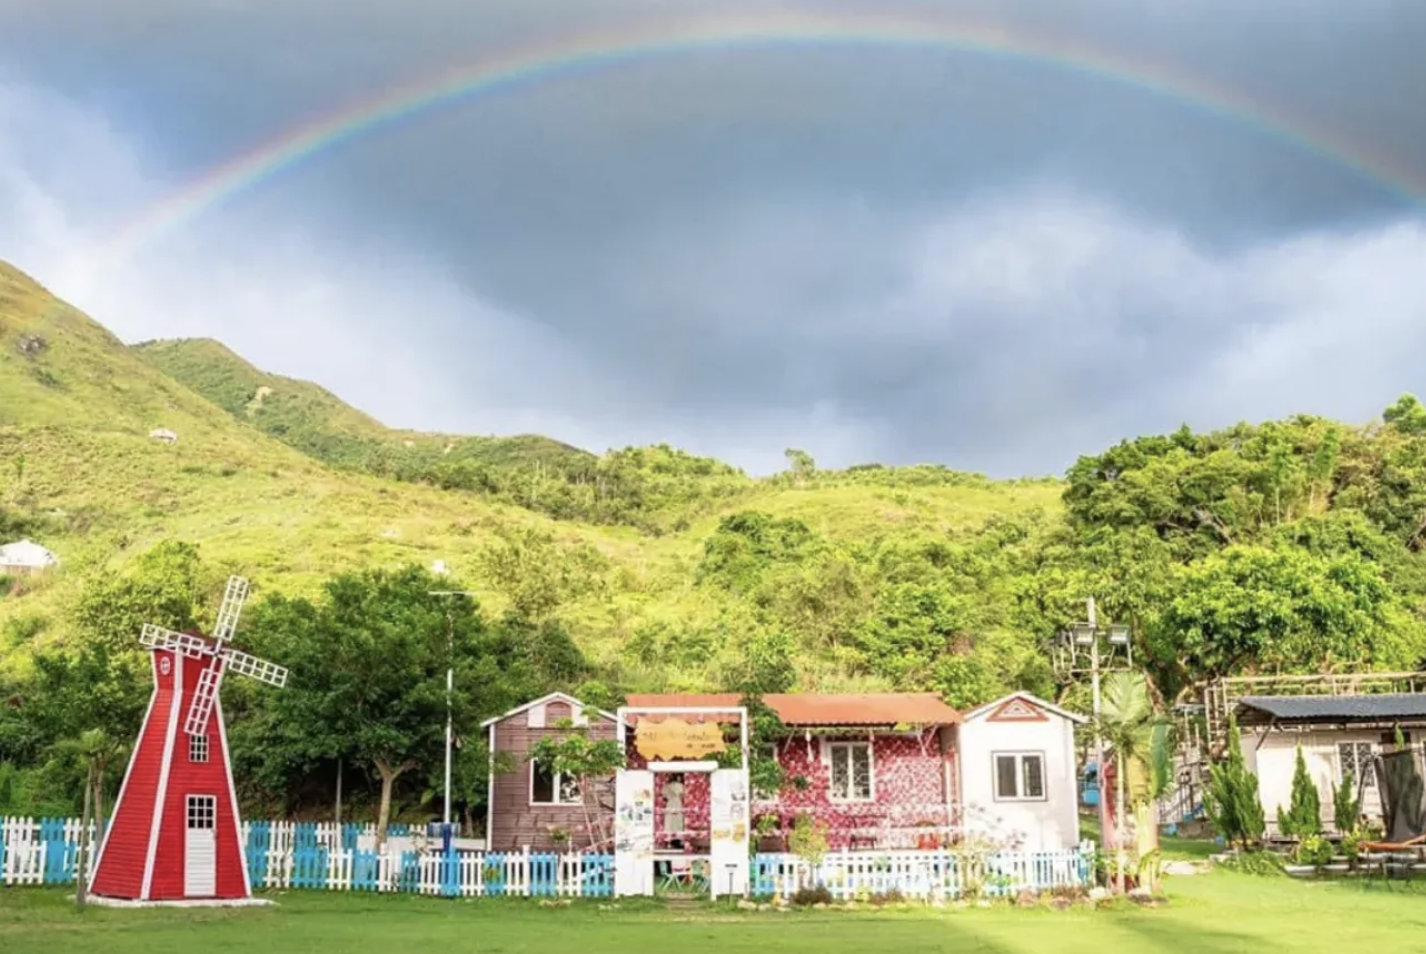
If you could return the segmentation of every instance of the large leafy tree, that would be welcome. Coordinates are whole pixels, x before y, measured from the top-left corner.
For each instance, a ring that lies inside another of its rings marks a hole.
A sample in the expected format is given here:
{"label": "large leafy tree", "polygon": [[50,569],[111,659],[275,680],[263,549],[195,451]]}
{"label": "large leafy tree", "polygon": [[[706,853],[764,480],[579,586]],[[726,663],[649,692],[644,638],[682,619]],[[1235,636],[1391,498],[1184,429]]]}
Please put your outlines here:
{"label": "large leafy tree", "polygon": [[274,786],[318,762],[338,758],[371,766],[381,783],[378,825],[383,833],[389,820],[397,781],[413,770],[439,764],[443,757],[447,666],[454,668],[452,707],[455,735],[474,741],[480,720],[540,691],[542,678],[527,643],[528,632],[487,625],[475,600],[433,596],[432,591],[452,589],[450,579],[436,578],[420,567],[351,573],[331,579],[318,603],[275,598],[260,608],[249,625],[249,636],[261,644],[263,654],[290,667],[286,689],[258,696],[253,720],[243,733],[243,743],[262,778]]}

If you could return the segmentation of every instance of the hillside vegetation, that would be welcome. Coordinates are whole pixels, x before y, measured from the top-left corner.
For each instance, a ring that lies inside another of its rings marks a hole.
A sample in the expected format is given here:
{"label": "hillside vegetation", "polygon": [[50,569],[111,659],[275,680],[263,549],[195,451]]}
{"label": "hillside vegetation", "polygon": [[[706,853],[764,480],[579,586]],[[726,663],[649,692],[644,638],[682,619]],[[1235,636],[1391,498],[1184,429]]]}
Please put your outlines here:
{"label": "hillside vegetation", "polygon": [[[787,471],[762,480],[664,445],[594,455],[539,438],[463,438],[395,433],[316,386],[263,374],[215,342],[164,342],[132,349],[13,269],[0,267],[0,537],[31,536],[59,553],[64,567],[41,578],[0,579],[0,697],[87,699],[88,683],[116,687],[110,728],[122,737],[141,711],[143,679],[104,660],[133,651],[140,624],[208,625],[226,573],[240,572],[253,579],[252,648],[297,654],[301,628],[364,639],[336,596],[385,618],[360,592],[392,592],[390,579],[342,575],[445,561],[454,575],[441,583],[401,571],[410,617],[440,628],[442,613],[422,604],[425,585],[474,588],[481,604],[462,623],[502,651],[511,683],[488,687],[462,720],[479,720],[509,694],[599,682],[608,693],[656,690],[933,690],[963,707],[1020,687],[1082,705],[1079,691],[1055,679],[1045,639],[1083,615],[1085,596],[1097,597],[1102,619],[1130,623],[1139,658],[1166,699],[1191,696],[1204,682],[1227,674],[1420,668],[1426,658],[1426,408],[1407,395],[1367,427],[1310,417],[1135,438],[1080,458],[1063,480],[994,481],[936,466],[822,471],[808,454],[789,449]],[[236,696],[234,712],[278,735],[234,743],[269,795],[302,801],[314,756],[292,751],[265,697]],[[0,706],[0,743],[32,765],[81,724],[33,702],[12,713]],[[400,796],[417,805],[425,797],[414,775]],[[148,437],[157,426],[179,434],[172,445]],[[483,762],[470,752],[471,796]]]}

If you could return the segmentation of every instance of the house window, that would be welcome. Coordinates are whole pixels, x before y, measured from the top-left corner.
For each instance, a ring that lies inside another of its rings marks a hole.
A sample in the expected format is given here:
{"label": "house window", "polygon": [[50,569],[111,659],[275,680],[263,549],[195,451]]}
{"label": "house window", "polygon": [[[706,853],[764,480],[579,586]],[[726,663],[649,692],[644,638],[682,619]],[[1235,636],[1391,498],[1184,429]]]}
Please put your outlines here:
{"label": "house window", "polygon": [[566,777],[560,773],[550,771],[549,768],[536,762],[531,762],[531,791],[530,804],[535,805],[578,805],[582,799],[578,779]]}
{"label": "house window", "polygon": [[1349,772],[1357,784],[1369,788],[1375,786],[1375,776],[1372,744],[1361,742],[1346,742],[1338,744],[1339,768],[1339,775],[1344,776]]}
{"label": "house window", "polygon": [[205,763],[209,761],[209,739],[205,736],[189,735],[189,761],[193,763]]}
{"label": "house window", "polygon": [[1001,801],[1041,801],[1046,799],[1043,755],[1038,753],[1008,753],[994,755],[995,785],[995,799]]}
{"label": "house window", "polygon": [[828,746],[831,765],[831,776],[830,799],[838,801],[868,801],[873,799],[874,792],[873,783],[872,751],[870,743],[860,742],[856,743],[835,743]]}

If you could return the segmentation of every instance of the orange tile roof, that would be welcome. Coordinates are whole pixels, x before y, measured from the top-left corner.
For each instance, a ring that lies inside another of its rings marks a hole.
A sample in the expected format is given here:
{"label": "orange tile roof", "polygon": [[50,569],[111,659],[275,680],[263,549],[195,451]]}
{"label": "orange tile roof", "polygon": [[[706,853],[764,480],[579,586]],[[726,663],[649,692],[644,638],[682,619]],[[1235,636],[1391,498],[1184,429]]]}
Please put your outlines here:
{"label": "orange tile roof", "polygon": [[[763,696],[763,701],[775,711],[783,722],[789,726],[940,725],[960,723],[960,713],[948,705],[936,693],[881,693],[877,694],[770,694]],[[626,703],[632,707],[681,707],[696,708],[737,707],[741,699],[737,693],[717,694],[647,694],[629,695]],[[637,721],[637,713],[630,720]]]}

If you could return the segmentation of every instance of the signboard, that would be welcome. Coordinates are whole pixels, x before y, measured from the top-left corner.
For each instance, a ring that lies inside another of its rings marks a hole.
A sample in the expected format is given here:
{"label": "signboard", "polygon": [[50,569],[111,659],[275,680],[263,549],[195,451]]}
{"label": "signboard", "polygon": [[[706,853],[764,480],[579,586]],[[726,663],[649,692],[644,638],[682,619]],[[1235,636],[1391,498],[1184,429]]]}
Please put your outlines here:
{"label": "signboard", "polygon": [[615,839],[615,892],[621,896],[652,895],[654,886],[654,795],[653,772],[620,769],[616,776]]}
{"label": "signboard", "polygon": [[724,750],[726,744],[723,738],[721,726],[717,722],[691,723],[682,719],[670,717],[660,722],[641,720],[636,725],[635,748],[648,761],[661,761],[687,758],[696,759]]}

